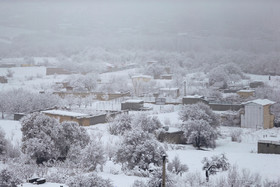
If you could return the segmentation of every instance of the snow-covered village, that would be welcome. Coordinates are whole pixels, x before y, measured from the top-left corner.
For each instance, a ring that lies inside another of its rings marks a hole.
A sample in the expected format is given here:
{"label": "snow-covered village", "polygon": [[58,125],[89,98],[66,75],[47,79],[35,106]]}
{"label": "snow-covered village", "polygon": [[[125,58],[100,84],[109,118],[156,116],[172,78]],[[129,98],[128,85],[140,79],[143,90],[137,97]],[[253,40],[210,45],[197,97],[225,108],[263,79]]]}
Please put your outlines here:
{"label": "snow-covered village", "polygon": [[280,2],[275,1],[249,0],[240,1],[228,0],[188,0],[184,1],[174,0],[121,0],[117,1],[77,0],[42,1],[32,0],[0,0],[0,187],[205,187],[280,187],[280,11]]}

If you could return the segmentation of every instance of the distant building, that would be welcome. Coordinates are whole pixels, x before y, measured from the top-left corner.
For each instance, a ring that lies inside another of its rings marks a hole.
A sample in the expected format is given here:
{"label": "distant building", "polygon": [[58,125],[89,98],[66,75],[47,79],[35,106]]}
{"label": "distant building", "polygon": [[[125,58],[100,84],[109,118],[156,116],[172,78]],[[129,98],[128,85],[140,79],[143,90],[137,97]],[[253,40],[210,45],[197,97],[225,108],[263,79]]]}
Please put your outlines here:
{"label": "distant building", "polygon": [[66,75],[74,73],[63,68],[59,68],[49,67],[47,68],[46,69],[46,75],[55,75],[55,74],[59,75],[63,74]]}
{"label": "distant building", "polygon": [[144,108],[144,101],[142,100],[127,100],[121,103],[121,110],[133,110],[137,111],[145,109]]}
{"label": "distant building", "polygon": [[264,87],[262,86],[264,86],[264,82],[260,81],[254,81],[249,84],[250,88]]}
{"label": "distant building", "polygon": [[172,74],[164,74],[160,76],[161,79],[170,80],[172,80]]}
{"label": "distant building", "polygon": [[8,79],[4,76],[0,76],[0,83],[8,83]]}
{"label": "distant building", "polygon": [[255,90],[240,90],[238,92],[237,90],[237,94],[241,97],[244,98],[248,98],[252,96],[255,96]]}
{"label": "distant building", "polygon": [[244,107],[244,112],[245,113],[241,114],[241,127],[248,128],[253,128],[257,129],[261,128],[265,128],[265,129],[274,127],[274,114],[273,116],[270,112],[270,106],[276,103],[267,99],[257,99],[255,100],[254,100],[243,103]]}
{"label": "distant building", "polygon": [[208,103],[204,98],[204,96],[196,95],[191,95],[183,97],[182,103],[186,105],[187,104],[195,104],[201,102],[206,103],[204,104],[208,104]]}
{"label": "distant building", "polygon": [[258,153],[271,154],[280,154],[280,141],[279,139],[277,140],[259,140],[258,143]]}
{"label": "distant building", "polygon": [[178,98],[180,94],[179,89],[180,88],[160,88],[160,96],[166,97],[177,98]]}
{"label": "distant building", "polygon": [[137,76],[133,76],[131,77],[133,82],[139,81],[144,82],[148,82],[152,80],[153,79],[152,76],[146,75],[135,75]]}
{"label": "distant building", "polygon": [[79,113],[66,111],[60,110],[45,110],[47,111],[42,111],[42,113],[48,116],[58,119],[60,123],[66,121],[72,121],[76,122],[80,125],[83,126],[87,126],[94,125],[100,123],[106,123],[107,121],[107,117],[106,113],[101,114],[97,115],[92,115]]}

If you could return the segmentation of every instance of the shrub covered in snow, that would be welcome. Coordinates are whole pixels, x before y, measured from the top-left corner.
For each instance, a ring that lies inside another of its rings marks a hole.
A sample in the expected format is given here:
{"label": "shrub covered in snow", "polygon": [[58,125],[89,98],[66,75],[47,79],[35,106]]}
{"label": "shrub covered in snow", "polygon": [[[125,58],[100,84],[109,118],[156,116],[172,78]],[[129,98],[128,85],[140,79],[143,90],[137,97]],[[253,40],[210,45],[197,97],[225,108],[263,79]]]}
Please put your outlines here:
{"label": "shrub covered in snow", "polygon": [[134,127],[137,127],[143,130],[144,131],[151,133],[152,133],[156,132],[154,131],[162,127],[162,125],[158,118],[154,116],[153,117],[146,114],[140,114],[136,116],[132,123]]}
{"label": "shrub covered in snow", "polygon": [[108,131],[109,129],[110,134],[115,135],[123,135],[126,131],[131,130],[132,127],[131,126],[132,121],[133,117],[132,115],[126,114],[120,114],[122,115],[118,115],[110,125]]}
{"label": "shrub covered in snow", "polygon": [[201,103],[197,103],[199,104],[188,105],[184,106],[182,111],[180,111],[179,116],[180,114],[180,118],[183,122],[181,128],[187,140],[187,143],[191,143],[195,147],[199,148],[204,146],[207,147],[213,148],[216,146],[215,141],[216,140],[218,136],[218,132],[217,128],[220,124],[220,123],[216,114],[212,111],[208,105]]}
{"label": "shrub covered in snow", "polygon": [[7,169],[4,169],[0,171],[0,186],[2,187],[6,187],[15,186],[19,184],[20,184],[21,180],[11,171]]}
{"label": "shrub covered in snow", "polygon": [[79,147],[83,148],[88,144],[89,140],[89,136],[86,131],[81,128],[77,123],[73,122],[65,122],[60,125],[59,122],[55,119],[39,113],[32,113],[22,119],[21,124],[22,122],[22,151],[27,154],[33,159],[35,159],[37,163],[41,163],[47,161],[51,159],[64,158],[66,157],[71,147],[81,146]]}
{"label": "shrub covered in snow", "polygon": [[230,133],[231,141],[236,142],[241,142],[242,138],[241,140],[242,130],[240,129],[234,129],[236,130],[232,130]]}
{"label": "shrub covered in snow", "polygon": [[78,175],[73,177],[69,177],[67,180],[66,184],[69,186],[74,187],[109,187],[113,187],[113,186],[110,180],[107,180],[102,178],[98,176],[94,173],[91,173],[87,175],[86,174],[82,175]]}
{"label": "shrub covered in snow", "polygon": [[178,174],[182,175],[183,173],[188,171],[188,166],[184,164],[182,164],[178,156],[175,156],[173,160],[169,163],[168,162],[167,169],[167,170],[178,175]]}
{"label": "shrub covered in snow", "polygon": [[228,170],[230,165],[228,161],[228,160],[224,154],[220,154],[222,155],[215,155],[210,158],[212,159],[209,159],[205,157],[204,158],[202,161],[203,165],[203,167],[202,169],[208,172],[210,173],[208,174],[215,174],[219,171],[224,171]]}
{"label": "shrub covered in snow", "polygon": [[140,169],[147,170],[149,166],[149,164],[153,163],[157,166],[161,165],[161,160],[162,154],[166,153],[165,152],[162,146],[155,140],[154,136],[146,132],[139,130],[135,130],[125,133],[124,138],[121,144],[121,147],[117,150],[115,160],[115,162],[122,163],[124,168],[131,169],[132,169],[136,166],[140,168]]}
{"label": "shrub covered in snow", "polygon": [[181,130],[182,129],[187,140],[187,143],[193,144],[193,146],[198,148],[205,147],[215,148],[216,145],[215,140],[217,139],[218,135],[217,129],[209,125],[206,121],[202,120],[190,120],[182,124]]}

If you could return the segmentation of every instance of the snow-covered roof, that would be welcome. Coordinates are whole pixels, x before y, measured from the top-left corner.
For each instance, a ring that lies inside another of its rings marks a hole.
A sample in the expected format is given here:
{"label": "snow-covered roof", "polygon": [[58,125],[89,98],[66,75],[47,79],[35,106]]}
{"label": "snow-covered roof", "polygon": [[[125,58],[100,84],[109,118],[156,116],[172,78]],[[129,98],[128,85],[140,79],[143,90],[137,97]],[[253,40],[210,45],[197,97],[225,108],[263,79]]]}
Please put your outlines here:
{"label": "snow-covered roof", "polygon": [[267,105],[271,105],[276,103],[276,102],[266,99],[257,99],[255,100],[254,100],[242,103],[243,104],[245,105],[251,103],[255,103],[263,106]]}
{"label": "snow-covered roof", "polygon": [[132,76],[132,78],[150,78],[151,80],[152,76],[146,75],[134,75],[136,76]]}
{"label": "snow-covered roof", "polygon": [[80,117],[85,117],[90,115],[86,114],[80,113],[65,111],[61,110],[48,110],[46,111],[42,111],[42,113],[49,114],[51,114],[65,116]]}
{"label": "snow-covered roof", "polygon": [[188,96],[184,96],[184,98],[204,98],[204,96],[198,95],[186,95]]}
{"label": "snow-covered roof", "polygon": [[258,141],[258,143],[267,143],[271,144],[280,145],[280,139],[278,138],[274,138],[270,137],[270,138],[263,139]]}
{"label": "snow-covered roof", "polygon": [[175,91],[179,90],[179,88],[160,88],[160,91]]}
{"label": "snow-covered roof", "polygon": [[248,93],[255,92],[255,90],[251,90],[247,89],[249,90],[240,90],[236,92],[244,92]]}
{"label": "snow-covered roof", "polygon": [[126,103],[138,103],[145,102],[143,100],[139,100],[135,99],[136,100],[130,99],[132,100],[127,100],[123,102]]}

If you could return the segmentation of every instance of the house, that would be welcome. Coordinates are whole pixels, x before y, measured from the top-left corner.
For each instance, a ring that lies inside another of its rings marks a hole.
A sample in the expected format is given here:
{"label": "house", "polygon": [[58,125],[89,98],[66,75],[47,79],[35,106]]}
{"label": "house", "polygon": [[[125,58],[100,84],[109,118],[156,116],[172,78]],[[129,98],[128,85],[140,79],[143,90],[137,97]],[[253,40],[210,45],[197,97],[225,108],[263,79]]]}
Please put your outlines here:
{"label": "house", "polygon": [[103,123],[107,122],[107,117],[106,113],[104,113],[97,115],[92,115],[79,113],[67,111],[59,110],[45,110],[47,111],[42,111],[42,113],[48,116],[58,119],[60,123],[64,121],[72,121],[76,122],[80,125],[83,126],[87,126],[94,125],[99,123]]}
{"label": "house", "polygon": [[265,129],[274,127],[274,115],[270,113],[270,106],[276,103],[267,99],[257,99],[255,100],[254,100],[243,103],[244,107],[244,111],[242,115],[241,113],[241,127],[248,128],[253,128],[257,129],[261,128],[265,128]]}
{"label": "house", "polygon": [[66,75],[71,74],[73,73],[69,71],[64,69],[65,68],[59,68],[51,67],[47,67],[46,70],[46,75],[55,75],[55,74],[59,75],[63,74]]}
{"label": "house", "polygon": [[206,103],[204,104],[208,104],[208,103],[204,98],[204,96],[196,95],[191,95],[183,97],[182,103],[185,105],[188,104],[195,104],[201,102]]}
{"label": "house", "polygon": [[267,139],[267,138],[263,140],[259,140],[258,143],[258,153],[271,154],[280,154],[280,140],[278,139]]}
{"label": "house", "polygon": [[127,100],[121,103],[121,110],[135,110],[135,111],[144,109],[144,101],[142,100]]}
{"label": "house", "polygon": [[130,77],[132,78],[133,83],[136,82],[140,82],[138,81],[143,82],[148,82],[152,80],[153,79],[152,76],[146,75],[138,75]]}
{"label": "house", "polygon": [[178,98],[180,94],[179,89],[180,88],[160,88],[160,95],[164,97]]}
{"label": "house", "polygon": [[210,101],[209,102],[208,104],[211,109],[217,111],[226,111],[230,110],[233,111],[237,111],[241,109],[242,107],[242,105],[240,104],[228,102]]}
{"label": "house", "polygon": [[250,89],[246,90],[240,90],[236,92],[240,97],[244,98],[248,98],[252,96],[255,96],[255,90],[251,90]]}
{"label": "house", "polygon": [[4,76],[0,76],[0,83],[8,83],[8,79]]}
{"label": "house", "polygon": [[253,81],[252,83],[251,81],[249,85],[250,87],[251,88],[263,87],[264,86],[264,82],[260,81]]}
{"label": "house", "polygon": [[160,77],[161,79],[168,80],[172,80],[172,74],[162,74]]}

